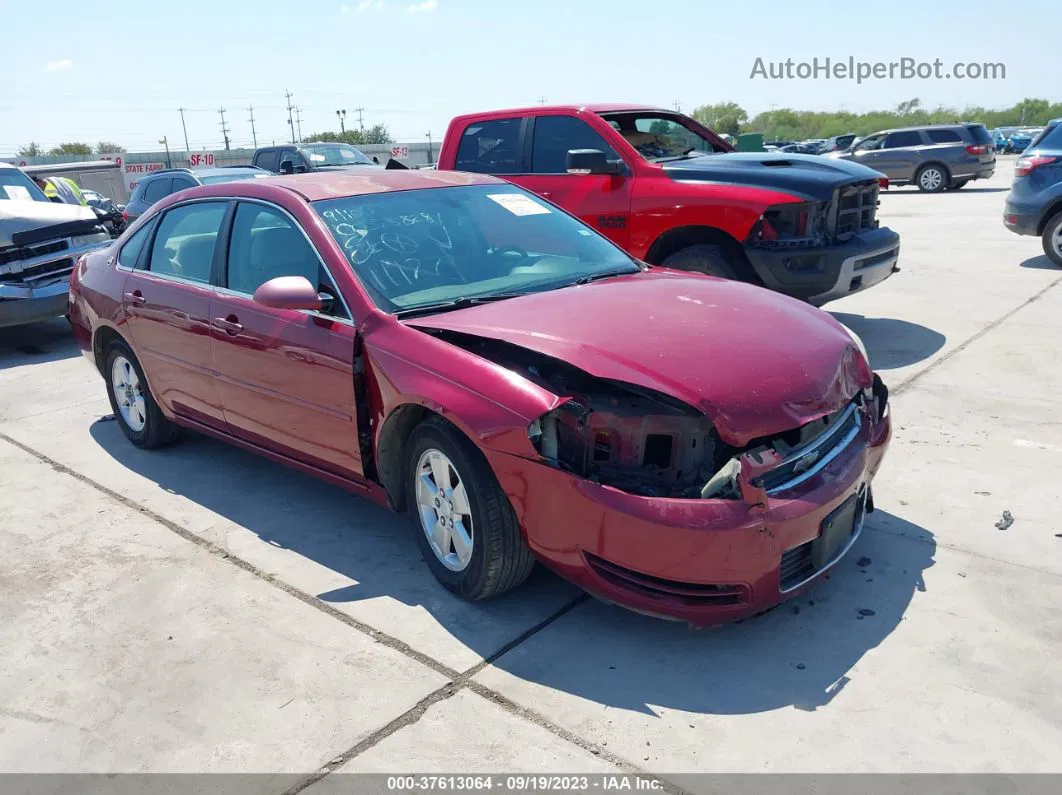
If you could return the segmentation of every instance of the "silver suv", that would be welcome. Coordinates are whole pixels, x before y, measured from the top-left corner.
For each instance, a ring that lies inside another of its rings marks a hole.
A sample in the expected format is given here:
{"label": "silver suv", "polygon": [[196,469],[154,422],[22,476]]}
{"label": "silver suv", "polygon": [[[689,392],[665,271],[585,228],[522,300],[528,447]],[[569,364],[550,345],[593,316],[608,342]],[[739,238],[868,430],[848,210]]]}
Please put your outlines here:
{"label": "silver suv", "polygon": [[964,123],[948,125],[929,125],[885,130],[865,137],[846,150],[830,153],[825,156],[858,162],[886,175],[891,184],[913,183],[922,191],[931,193],[962,188],[972,179],[987,179],[993,175],[996,161],[992,137],[983,124]]}

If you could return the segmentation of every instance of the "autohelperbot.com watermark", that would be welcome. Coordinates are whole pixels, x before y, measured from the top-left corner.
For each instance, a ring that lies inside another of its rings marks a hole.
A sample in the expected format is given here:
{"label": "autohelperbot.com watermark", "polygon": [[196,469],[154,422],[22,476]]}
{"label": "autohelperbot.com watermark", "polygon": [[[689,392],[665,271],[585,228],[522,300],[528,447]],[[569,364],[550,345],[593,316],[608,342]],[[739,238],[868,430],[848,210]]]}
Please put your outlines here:
{"label": "autohelperbot.com watermark", "polygon": [[938,58],[931,61],[923,61],[910,57],[902,57],[896,61],[874,62],[857,60],[853,55],[846,59],[814,58],[809,61],[796,61],[790,58],[783,61],[767,60],[758,56],[752,67],[749,79],[782,80],[853,80],[858,84],[872,80],[912,80],[916,79],[999,80],[1006,79],[1006,65],[1001,62],[956,62],[947,64]]}

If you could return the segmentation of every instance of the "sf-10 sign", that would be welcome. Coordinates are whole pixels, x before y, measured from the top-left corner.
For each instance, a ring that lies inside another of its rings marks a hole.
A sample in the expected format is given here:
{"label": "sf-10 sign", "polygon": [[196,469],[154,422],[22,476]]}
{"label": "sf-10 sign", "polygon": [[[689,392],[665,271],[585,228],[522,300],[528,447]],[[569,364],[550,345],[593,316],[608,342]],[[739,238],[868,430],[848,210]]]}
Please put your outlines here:
{"label": "sf-10 sign", "polygon": [[213,153],[191,153],[189,156],[189,163],[192,168],[203,166],[211,167],[215,165],[215,157]]}
{"label": "sf-10 sign", "polygon": [[408,145],[394,145],[391,149],[391,158],[407,158],[409,154]]}

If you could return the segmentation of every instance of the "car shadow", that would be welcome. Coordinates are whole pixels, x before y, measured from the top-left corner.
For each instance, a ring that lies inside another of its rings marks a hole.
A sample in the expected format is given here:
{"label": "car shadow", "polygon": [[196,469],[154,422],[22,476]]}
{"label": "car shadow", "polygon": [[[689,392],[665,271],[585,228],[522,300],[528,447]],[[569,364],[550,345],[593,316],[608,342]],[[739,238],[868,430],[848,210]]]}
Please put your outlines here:
{"label": "car shadow", "polygon": [[867,350],[871,364],[875,370],[891,370],[911,365],[929,358],[943,347],[946,342],[946,336],[937,331],[913,322],[891,318],[871,318],[858,314],[838,312],[829,312],[833,317],[860,336]]}
{"label": "car shadow", "polygon": [[80,356],[80,350],[74,339],[68,322],[62,318],[21,326],[0,328],[0,370],[22,365],[49,362]]}
{"label": "car shadow", "polygon": [[1020,267],[1025,268],[1033,269],[1062,270],[1062,267],[1055,264],[1045,255],[1041,254],[1027,259],[1020,263]]}
{"label": "car shadow", "polygon": [[[315,583],[335,582],[340,574],[356,584],[316,591],[316,597],[341,609],[360,600],[386,597],[427,612],[442,629],[486,660],[557,609],[556,604],[578,604],[529,640],[494,661],[496,667],[514,676],[608,706],[648,713],[663,707],[694,713],[731,714],[758,712],[790,706],[811,711],[828,705],[844,687],[855,664],[894,630],[915,593],[925,590],[921,573],[933,563],[933,534],[880,510],[868,517],[863,537],[822,583],[790,603],[742,623],[704,632],[591,601],[580,604],[581,593],[540,566],[524,586],[499,598],[473,603],[458,600],[435,581],[420,555],[409,520],[330,485],[215,440],[190,434],[180,445],[151,453],[129,445],[113,421],[96,421],[89,428],[92,439],[120,465],[246,529],[267,544],[293,552],[313,563]],[[547,594],[555,598],[559,588],[563,598],[547,611],[540,608]],[[374,614],[364,621],[387,633]],[[273,573],[291,583],[288,573]]]}

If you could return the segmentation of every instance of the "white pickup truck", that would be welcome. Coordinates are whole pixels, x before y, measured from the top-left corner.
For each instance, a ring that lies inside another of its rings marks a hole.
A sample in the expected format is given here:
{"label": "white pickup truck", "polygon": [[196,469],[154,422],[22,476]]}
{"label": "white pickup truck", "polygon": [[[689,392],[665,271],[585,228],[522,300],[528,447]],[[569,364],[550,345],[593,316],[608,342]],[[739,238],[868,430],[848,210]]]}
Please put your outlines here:
{"label": "white pickup truck", "polygon": [[67,314],[69,276],[80,256],[106,246],[112,241],[90,207],[51,202],[34,182],[20,170],[6,163],[0,163],[0,327],[23,325]]}

